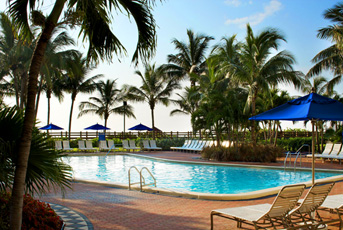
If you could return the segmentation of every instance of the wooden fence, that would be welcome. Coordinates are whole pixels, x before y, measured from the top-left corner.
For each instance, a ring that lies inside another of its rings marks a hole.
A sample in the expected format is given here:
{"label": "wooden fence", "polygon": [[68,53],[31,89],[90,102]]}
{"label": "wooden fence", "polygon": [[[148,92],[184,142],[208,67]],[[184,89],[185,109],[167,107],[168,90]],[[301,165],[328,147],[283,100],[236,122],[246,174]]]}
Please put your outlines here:
{"label": "wooden fence", "polygon": [[[208,133],[198,133],[194,134],[191,132],[175,132],[171,131],[169,132],[155,132],[155,137],[158,138],[171,138],[171,139],[175,138],[198,139],[208,138],[211,137]],[[106,131],[105,135],[107,139],[114,138],[124,139],[147,138],[152,137],[152,132],[120,132]],[[84,139],[93,139],[99,136],[99,133],[102,134],[102,132],[95,132],[82,131],[78,132],[71,132],[70,139],[75,139],[79,138]],[[278,132],[278,138],[304,137],[311,137],[311,132],[286,132]],[[50,131],[49,134],[52,138],[68,138],[68,132],[64,131],[56,132]],[[238,134],[240,137],[245,136],[243,132]],[[259,137],[263,139],[263,135],[261,132]]]}

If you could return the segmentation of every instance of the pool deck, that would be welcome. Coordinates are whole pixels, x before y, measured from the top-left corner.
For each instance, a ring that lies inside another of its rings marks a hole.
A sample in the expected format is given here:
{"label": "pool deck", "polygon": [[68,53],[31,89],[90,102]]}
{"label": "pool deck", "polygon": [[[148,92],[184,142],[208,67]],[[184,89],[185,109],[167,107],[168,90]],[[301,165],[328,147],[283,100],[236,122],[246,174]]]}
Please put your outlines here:
{"label": "pool deck", "polygon": [[[40,200],[65,206],[87,217],[95,229],[138,229],[142,230],[167,229],[175,230],[190,229],[210,229],[210,214],[211,210],[225,208],[266,203],[270,203],[274,200],[275,196],[257,199],[240,201],[220,201],[196,199],[190,199],[164,195],[160,195],[103,186],[76,182],[72,184],[73,190],[68,190],[64,197],[59,193],[51,193],[39,198]],[[174,160],[189,161],[204,161],[199,159],[194,159],[200,155],[186,153],[174,152],[145,152],[143,153],[134,153],[155,157]],[[236,229],[236,222],[224,218],[214,217],[214,229]],[[343,170],[343,166],[336,162],[332,163],[328,162],[322,163],[322,160],[316,160],[316,168]],[[343,194],[343,182],[337,182],[330,194]],[[259,165],[278,166],[283,166],[283,159],[279,158],[277,163],[265,164]],[[311,159],[303,159],[302,166],[311,167]],[[254,229],[251,227],[243,224],[243,229]],[[324,213],[328,217],[337,217],[333,214]],[[336,226],[330,226],[329,229],[340,229]]]}

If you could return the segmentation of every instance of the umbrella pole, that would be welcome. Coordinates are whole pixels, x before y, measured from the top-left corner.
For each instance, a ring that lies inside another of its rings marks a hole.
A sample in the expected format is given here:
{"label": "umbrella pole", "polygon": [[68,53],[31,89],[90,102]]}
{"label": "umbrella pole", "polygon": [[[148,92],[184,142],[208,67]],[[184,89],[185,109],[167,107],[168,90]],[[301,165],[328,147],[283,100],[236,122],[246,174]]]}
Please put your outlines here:
{"label": "umbrella pole", "polygon": [[315,139],[314,132],[315,120],[312,119],[311,121],[312,125],[312,185],[314,185],[315,181],[315,157],[314,159],[315,151]]}

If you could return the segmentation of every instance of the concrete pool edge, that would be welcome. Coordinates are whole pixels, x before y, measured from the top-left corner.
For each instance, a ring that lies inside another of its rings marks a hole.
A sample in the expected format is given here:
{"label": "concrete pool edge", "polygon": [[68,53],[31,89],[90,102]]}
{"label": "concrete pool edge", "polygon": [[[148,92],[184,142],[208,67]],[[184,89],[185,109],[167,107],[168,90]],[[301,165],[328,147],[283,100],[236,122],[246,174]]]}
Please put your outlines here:
{"label": "concrete pool edge", "polygon": [[[228,201],[233,200],[248,200],[261,198],[277,194],[283,186],[266,189],[251,192],[236,194],[215,194],[209,193],[191,192],[180,190],[163,188],[155,187],[143,187],[143,192],[181,197],[188,198],[208,200]],[[174,160],[159,158],[137,154],[120,153],[116,155],[129,155],[137,157],[148,158],[164,161],[171,162],[188,163],[186,164],[223,165],[241,167],[248,167],[271,168],[280,169],[280,167],[272,166],[251,165],[239,164],[220,163],[210,162],[202,162],[186,161]],[[96,181],[74,178],[74,181],[82,183],[92,184],[104,186],[117,188],[128,189],[129,185],[121,183],[106,182]],[[315,180],[318,182],[325,181],[343,181],[343,175],[339,175],[331,177],[322,179]],[[318,171],[322,171],[343,172],[340,170],[332,170],[318,169]],[[131,186],[132,190],[140,190],[140,186]],[[303,183],[308,187],[312,185],[311,181]],[[304,170],[308,171],[311,169],[303,168],[298,168],[298,170]]]}

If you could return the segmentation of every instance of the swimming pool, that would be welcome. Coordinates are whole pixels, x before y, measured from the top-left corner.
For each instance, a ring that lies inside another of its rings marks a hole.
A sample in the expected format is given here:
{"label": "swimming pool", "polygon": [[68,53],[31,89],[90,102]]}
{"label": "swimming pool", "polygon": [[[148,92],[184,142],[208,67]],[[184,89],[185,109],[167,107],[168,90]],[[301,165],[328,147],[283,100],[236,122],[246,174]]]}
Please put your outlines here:
{"label": "swimming pool", "polygon": [[[152,173],[156,179],[157,183],[157,187],[177,190],[179,191],[218,194],[239,194],[291,184],[311,181],[311,171],[289,170],[254,167],[244,167],[217,165],[209,165],[190,163],[178,163],[159,160],[128,155],[110,155],[108,156],[79,156],[65,157],[64,161],[70,165],[73,169],[73,176],[78,179],[87,180],[128,184],[128,171],[131,166],[136,166],[139,170],[143,167],[147,167]],[[320,172],[316,171],[316,179],[325,178],[340,175],[343,173],[335,172]],[[139,181],[138,173],[132,172],[132,181]],[[149,184],[149,177],[147,174],[143,174]]]}

